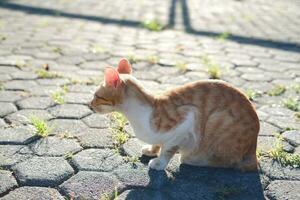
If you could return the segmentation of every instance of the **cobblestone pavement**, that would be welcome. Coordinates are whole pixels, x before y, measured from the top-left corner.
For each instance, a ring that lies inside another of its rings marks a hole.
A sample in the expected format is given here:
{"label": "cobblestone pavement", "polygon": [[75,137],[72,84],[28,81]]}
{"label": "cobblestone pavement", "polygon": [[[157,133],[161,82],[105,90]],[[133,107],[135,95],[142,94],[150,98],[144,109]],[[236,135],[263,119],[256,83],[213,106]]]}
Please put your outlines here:
{"label": "cobblestone pavement", "polygon": [[[8,1],[2,0],[0,4],[0,128],[0,199],[99,199],[112,199],[116,196],[120,199],[231,199],[300,199],[300,173],[299,168],[300,140],[299,106],[300,80],[300,1],[270,0],[203,0],[199,1],[195,0],[125,0],[106,1],[88,0],[60,0],[44,1],[32,0]],[[258,141],[258,151],[261,169],[259,173],[242,173],[228,169],[198,168],[179,164],[177,155],[173,160],[165,172],[152,171],[147,168],[148,157],[141,157],[141,142],[135,139],[129,125],[124,124],[121,119],[115,120],[115,115],[103,116],[93,113],[87,106],[102,76],[104,67],[108,65],[116,65],[120,57],[127,57],[133,64],[135,76],[141,80],[146,87],[156,92],[188,82],[220,75],[221,78],[244,90],[256,106],[261,122],[261,129]],[[40,137],[35,134],[36,128],[31,125],[35,116],[46,121],[51,128],[49,137]],[[142,27],[140,23],[149,19],[156,19],[165,26],[164,30],[157,32],[150,31]],[[117,130],[124,131],[131,137],[124,143],[117,138],[122,132],[111,134]]]}

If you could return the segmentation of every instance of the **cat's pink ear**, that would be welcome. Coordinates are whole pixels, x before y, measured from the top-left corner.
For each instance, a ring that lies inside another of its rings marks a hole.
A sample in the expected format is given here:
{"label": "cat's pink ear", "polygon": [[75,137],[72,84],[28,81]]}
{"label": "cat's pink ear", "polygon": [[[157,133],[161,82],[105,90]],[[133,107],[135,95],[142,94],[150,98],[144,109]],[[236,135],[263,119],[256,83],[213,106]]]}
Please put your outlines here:
{"label": "cat's pink ear", "polygon": [[124,74],[131,74],[132,72],[132,68],[128,60],[124,58],[122,58],[119,62],[118,67],[117,69],[119,73]]}
{"label": "cat's pink ear", "polygon": [[105,73],[104,75],[105,79],[105,83],[107,86],[116,88],[120,83],[120,79],[118,71],[111,67],[109,67],[105,69]]}

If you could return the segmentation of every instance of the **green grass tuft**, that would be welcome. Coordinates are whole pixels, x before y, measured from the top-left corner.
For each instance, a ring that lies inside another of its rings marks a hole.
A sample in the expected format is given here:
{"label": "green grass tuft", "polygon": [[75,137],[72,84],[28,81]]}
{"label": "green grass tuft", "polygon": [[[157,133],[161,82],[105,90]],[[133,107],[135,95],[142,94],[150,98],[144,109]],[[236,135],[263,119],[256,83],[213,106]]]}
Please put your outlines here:
{"label": "green grass tuft", "polygon": [[219,66],[215,63],[207,56],[202,56],[202,63],[207,66],[207,71],[209,75],[210,79],[220,79],[221,75],[221,71]]}
{"label": "green grass tuft", "polygon": [[300,120],[300,112],[296,112],[295,115],[296,118],[299,122]]}
{"label": "green grass tuft", "polygon": [[147,57],[147,61],[148,63],[153,65],[158,63],[159,59],[158,57],[154,55],[151,55]]}
{"label": "green grass tuft", "polygon": [[157,31],[155,32],[162,31],[164,27],[163,26],[158,20],[154,19],[155,20],[147,20],[141,23],[143,24],[141,24],[142,26],[143,27],[151,31]]}
{"label": "green grass tuft", "polygon": [[127,142],[130,136],[126,133],[125,128],[125,126],[128,122],[124,115],[118,112],[113,112],[112,114],[111,112],[110,118],[113,124],[113,127],[111,128],[112,134],[112,138],[114,142],[114,149],[117,151],[115,152],[120,152],[120,147],[126,142]]}
{"label": "green grass tuft", "polygon": [[64,158],[68,160],[72,159],[74,155],[72,152],[67,152],[64,154]]}
{"label": "green grass tuft", "polygon": [[179,69],[179,71],[183,73],[187,71],[187,68],[186,63],[182,62],[177,62],[175,66],[175,67]]}
{"label": "green grass tuft", "polygon": [[287,108],[293,111],[299,111],[300,109],[299,103],[297,98],[294,98],[290,97],[288,98],[283,100],[283,105]]}
{"label": "green grass tuft", "polygon": [[61,75],[59,75],[59,74],[55,72],[51,72],[44,69],[39,69],[38,71],[37,69],[37,74],[39,78],[46,79],[52,79],[61,77]]}
{"label": "green grass tuft", "polygon": [[283,166],[291,166],[295,168],[299,168],[300,166],[300,155],[288,153],[283,150],[282,137],[283,136],[277,136],[277,138],[276,143],[274,148],[268,152],[268,156],[274,160],[278,162]]}
{"label": "green grass tuft", "polygon": [[36,131],[36,135],[40,136],[41,137],[47,137],[51,131],[51,129],[48,125],[46,121],[41,119],[36,116],[31,116],[30,119],[30,123],[35,127]]}
{"label": "green grass tuft", "polygon": [[286,87],[282,85],[277,85],[269,91],[267,92],[269,96],[278,96],[282,94],[286,91]]}
{"label": "green grass tuft", "polygon": [[228,32],[224,32],[220,34],[215,38],[218,40],[222,40],[220,41],[228,40],[226,39],[230,38],[231,34]]}
{"label": "green grass tuft", "polygon": [[255,91],[251,89],[247,89],[249,90],[246,90],[245,94],[249,100],[253,101],[254,100],[257,98],[262,96],[262,93],[258,91]]}
{"label": "green grass tuft", "polygon": [[131,55],[127,56],[128,61],[132,64],[134,64],[140,61],[140,59],[134,55]]}
{"label": "green grass tuft", "polygon": [[52,100],[56,103],[59,104],[64,104],[65,101],[64,98],[65,93],[62,91],[55,91],[57,92],[53,92],[51,95]]}
{"label": "green grass tuft", "polygon": [[297,84],[292,87],[294,91],[298,94],[300,94],[300,84]]}

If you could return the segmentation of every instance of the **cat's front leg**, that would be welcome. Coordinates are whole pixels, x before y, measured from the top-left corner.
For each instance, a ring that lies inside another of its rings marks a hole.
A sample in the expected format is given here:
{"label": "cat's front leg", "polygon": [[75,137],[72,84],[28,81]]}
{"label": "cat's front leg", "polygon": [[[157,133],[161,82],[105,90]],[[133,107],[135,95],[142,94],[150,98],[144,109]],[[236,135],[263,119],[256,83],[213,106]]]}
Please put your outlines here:
{"label": "cat's front leg", "polygon": [[179,147],[175,145],[176,146],[163,145],[161,148],[161,149],[160,153],[158,157],[150,160],[149,164],[148,164],[150,168],[158,170],[164,170],[167,166],[170,160],[177,151],[178,151]]}
{"label": "cat's front leg", "polygon": [[157,156],[160,150],[160,145],[145,145],[142,149],[142,154],[148,156],[152,157],[153,156]]}

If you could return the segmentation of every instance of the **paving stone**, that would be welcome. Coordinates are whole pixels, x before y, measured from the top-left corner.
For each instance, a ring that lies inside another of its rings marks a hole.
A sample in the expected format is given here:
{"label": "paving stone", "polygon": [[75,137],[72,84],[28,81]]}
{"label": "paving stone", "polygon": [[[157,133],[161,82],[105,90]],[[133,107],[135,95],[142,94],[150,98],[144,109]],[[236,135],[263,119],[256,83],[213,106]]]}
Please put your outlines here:
{"label": "paving stone", "polygon": [[107,115],[103,115],[95,113],[92,114],[82,119],[82,121],[86,123],[89,127],[94,128],[107,128],[109,125],[109,120]]}
{"label": "paving stone", "polygon": [[37,78],[38,77],[37,74],[30,72],[21,71],[11,74],[12,78],[16,80],[32,80]]}
{"label": "paving stone", "polygon": [[52,132],[51,130],[51,136],[52,134],[57,135],[61,135],[78,136],[84,134],[88,131],[88,127],[81,121],[80,120],[68,119],[54,119],[49,122],[49,126],[53,128]]}
{"label": "paving stone", "polygon": [[68,90],[71,92],[75,92],[88,93],[92,93],[90,92],[94,93],[96,91],[97,87],[98,86],[92,85],[84,85],[77,84],[69,86],[68,85]]}
{"label": "paving stone", "polygon": [[265,112],[271,115],[272,116],[289,116],[293,115],[293,111],[290,110],[286,108],[271,106],[262,106],[259,110],[263,112]]}
{"label": "paving stone", "polygon": [[86,105],[90,103],[93,98],[93,94],[89,93],[67,93],[64,97],[66,103],[82,104],[86,104]]}
{"label": "paving stone", "polygon": [[20,110],[11,114],[6,116],[5,119],[10,123],[17,125],[26,124],[30,123],[30,117],[35,116],[39,118],[39,119],[48,120],[52,118],[52,115],[48,112],[44,110],[27,109],[25,110]]}
{"label": "paving stone", "polygon": [[267,188],[266,193],[266,194],[270,199],[285,200],[287,199],[292,200],[296,200],[300,199],[300,181],[292,181],[280,180],[276,180],[272,182],[271,183]]}
{"label": "paving stone", "polygon": [[47,138],[42,138],[31,144],[31,150],[36,154],[42,156],[63,156],[67,154],[68,153],[75,153],[81,150],[82,150],[82,148],[77,142],[75,139],[68,139],[56,137],[45,137]]}
{"label": "paving stone", "polygon": [[190,181],[180,180],[180,179],[171,183],[169,187],[167,187],[167,194],[170,196],[172,200],[177,200],[186,199],[195,200],[199,198],[204,199],[214,199],[214,191],[204,183],[200,183],[196,181]]}
{"label": "paving stone", "polygon": [[73,157],[71,161],[76,168],[77,170],[94,171],[111,171],[118,167],[119,166],[124,162],[122,157],[116,153],[112,150],[106,149],[87,149],[80,152],[74,156]]}
{"label": "paving stone", "polygon": [[169,175],[165,171],[149,170],[149,168],[145,166],[139,164],[135,165],[131,165],[131,166],[127,164],[126,166],[121,167],[113,172],[116,176],[125,186],[130,188],[135,187],[145,187],[153,189],[159,189],[166,185],[170,179]]}
{"label": "paving stone", "polygon": [[273,136],[276,134],[274,133],[279,133],[280,129],[266,122],[260,122],[260,130],[259,135],[262,136]]}
{"label": "paving stone", "polygon": [[141,157],[142,155],[142,147],[146,144],[136,138],[132,138],[130,139],[124,144],[123,145],[123,149],[126,154],[130,156],[134,156]]}
{"label": "paving stone", "polygon": [[68,79],[56,78],[54,79],[38,79],[37,81],[40,85],[47,86],[62,86],[68,84],[70,81]]}
{"label": "paving stone", "polygon": [[21,154],[22,150],[27,148],[23,145],[0,145],[0,167],[9,168],[18,163],[27,159],[31,157],[31,155],[29,154]]}
{"label": "paving stone", "polygon": [[275,125],[284,130],[287,129],[300,129],[300,125],[298,121],[292,116],[271,116],[267,119],[267,123],[268,122],[274,125]]}
{"label": "paving stone", "polygon": [[148,200],[154,200],[152,199],[159,200],[171,200],[171,198],[165,194],[166,193],[158,190],[152,190],[140,188],[141,189],[137,189],[127,190],[120,194],[118,197],[119,200],[141,200],[139,199]]}
{"label": "paving stone", "polygon": [[72,168],[68,163],[68,162],[61,157],[34,157],[30,159],[18,164],[14,168],[15,174],[17,178],[21,185],[42,186],[54,186],[59,184],[70,177],[74,172]]}
{"label": "paving stone", "polygon": [[47,200],[51,199],[60,200],[64,200],[64,197],[60,195],[60,194],[56,189],[43,187],[31,187],[26,186],[15,189],[14,191],[12,191],[7,195],[1,198],[1,200],[16,200],[14,199],[22,200],[26,200],[30,199],[33,200],[37,199],[42,200]]}
{"label": "paving stone", "polygon": [[26,80],[14,80],[12,81],[6,82],[4,85],[5,89],[10,90],[14,90],[29,91],[29,88],[31,88],[35,86],[36,86],[36,82],[28,80],[24,81]]}
{"label": "paving stone", "polygon": [[58,91],[61,91],[61,87],[59,86],[43,86],[37,85],[37,86],[29,88],[29,90],[27,91],[29,91],[31,95],[36,96],[50,96],[54,93]]}
{"label": "paving stone", "polygon": [[61,190],[67,197],[73,196],[75,200],[76,199],[93,199],[97,200],[103,198],[104,195],[107,194],[112,197],[116,187],[120,186],[119,182],[115,177],[108,173],[102,172],[98,172],[80,171],[75,175],[61,185],[59,186]]}
{"label": "paving stone", "polygon": [[81,145],[86,148],[111,148],[115,145],[114,144],[111,133],[110,132],[108,129],[88,129],[88,130],[84,132],[84,134],[79,135],[78,138]]}
{"label": "paving stone", "polygon": [[14,177],[10,171],[0,170],[0,183],[1,181],[0,188],[0,195],[6,192],[7,192],[15,187],[19,186],[18,185]]}
{"label": "paving stone", "polygon": [[273,180],[275,179],[294,180],[300,180],[300,169],[296,168],[286,167],[282,167],[278,162],[270,160],[271,159],[261,159],[259,163],[261,168],[262,173],[263,173]]}
{"label": "paving stone", "polygon": [[19,91],[0,91],[0,101],[5,102],[14,102],[23,98],[23,96],[22,98],[23,93]]}
{"label": "paving stone", "polygon": [[31,97],[27,98],[17,102],[16,105],[21,109],[45,109],[49,107],[54,105],[56,103],[49,97]]}
{"label": "paving stone", "polygon": [[50,108],[49,107],[49,112],[54,116],[58,118],[75,119],[79,119],[84,117],[92,113],[92,112],[87,106],[74,104],[64,104],[62,105],[58,105],[54,107]]}
{"label": "paving stone", "polygon": [[10,144],[14,145],[23,144],[27,144],[35,140],[36,139],[36,135],[33,133],[35,132],[33,128],[34,127],[25,126],[21,126],[19,127],[13,127],[4,129],[0,129],[0,144]]}
{"label": "paving stone", "polygon": [[7,115],[16,111],[17,111],[17,109],[15,105],[11,103],[8,103],[0,102],[0,117],[3,117]]}
{"label": "paving stone", "polygon": [[5,74],[0,74],[0,81],[8,81],[12,79],[10,76],[11,75]]}
{"label": "paving stone", "polygon": [[7,126],[7,125],[3,119],[1,117],[0,120],[0,128],[3,127]]}
{"label": "paving stone", "polygon": [[293,130],[289,131],[284,131],[286,132],[282,133],[282,137],[293,145],[296,146],[300,145],[300,132],[296,130]]}
{"label": "paving stone", "polygon": [[276,139],[275,137],[263,136],[259,136],[258,139],[257,144],[257,148],[262,151],[264,152],[268,152],[276,147]]}

